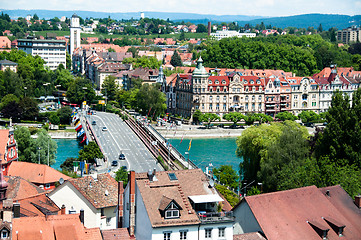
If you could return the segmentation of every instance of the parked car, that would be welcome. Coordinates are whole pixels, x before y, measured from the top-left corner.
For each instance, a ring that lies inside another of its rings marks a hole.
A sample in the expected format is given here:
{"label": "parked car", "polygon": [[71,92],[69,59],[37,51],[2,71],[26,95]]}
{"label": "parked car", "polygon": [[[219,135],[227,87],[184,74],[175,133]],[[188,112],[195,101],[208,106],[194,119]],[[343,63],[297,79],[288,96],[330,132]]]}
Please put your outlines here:
{"label": "parked car", "polygon": [[96,125],[96,121],[92,121],[92,125]]}
{"label": "parked car", "polygon": [[114,166],[118,166],[118,162],[119,161],[115,160],[111,162],[113,163],[110,165]]}
{"label": "parked car", "polygon": [[106,126],[105,125],[102,129],[102,131],[107,131],[108,130]]}
{"label": "parked car", "polygon": [[119,158],[119,160],[125,160],[125,155],[122,153],[120,153]]}

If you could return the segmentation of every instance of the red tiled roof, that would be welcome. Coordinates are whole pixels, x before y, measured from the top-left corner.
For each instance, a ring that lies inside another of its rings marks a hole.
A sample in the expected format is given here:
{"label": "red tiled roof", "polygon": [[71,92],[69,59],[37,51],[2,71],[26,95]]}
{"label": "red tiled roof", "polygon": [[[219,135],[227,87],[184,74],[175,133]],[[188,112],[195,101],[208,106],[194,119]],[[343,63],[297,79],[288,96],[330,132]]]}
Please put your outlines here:
{"label": "red tiled roof", "polygon": [[256,232],[250,232],[252,233],[247,233],[235,235],[233,235],[233,240],[265,240],[267,239],[263,237],[260,233]]}
{"label": "red tiled roof", "polygon": [[39,194],[44,192],[46,191],[38,187],[34,184],[29,182],[22,178],[17,176],[10,176],[12,177],[5,176],[4,179],[6,180],[8,184],[8,188],[6,194],[6,198],[15,200],[22,199]]}
{"label": "red tiled roof", "polygon": [[[17,218],[13,219],[12,234],[13,239],[22,240],[68,240],[72,239],[77,240],[89,239],[96,240],[102,240],[99,228],[95,229],[85,229],[81,222],[80,223],[79,214],[68,214],[66,215],[50,215],[46,217],[33,217]],[[98,234],[94,233],[98,230]]]}
{"label": "red tiled roof", "polygon": [[[192,170],[164,171],[156,172],[156,181],[150,182],[147,177],[147,173],[136,173],[136,183],[144,203],[151,225],[154,227],[175,226],[199,224],[200,221],[197,215],[191,206],[190,200],[187,198],[190,196],[214,194],[218,192],[213,188],[209,188],[208,180],[201,169],[190,169]],[[180,217],[176,219],[166,219],[160,214],[159,207],[164,196],[173,200],[180,206]],[[177,180],[170,180],[168,173],[175,173]]]}
{"label": "red tiled roof", "polygon": [[103,238],[103,240],[119,240],[117,239],[126,240],[133,240],[136,238],[134,237],[130,237],[127,229],[125,228],[117,228],[119,229],[103,230],[101,231]]}
{"label": "red tiled roof", "polygon": [[45,193],[44,193],[37,195],[17,200],[20,204],[20,213],[22,217],[37,216],[43,216],[51,214],[55,214],[56,215],[58,214],[60,210],[57,206],[50,198],[45,195]]}
{"label": "red tiled roof", "polygon": [[264,233],[267,239],[272,240],[280,240],[285,239],[290,240],[295,239],[320,239],[320,237],[308,221],[317,225],[328,226],[329,230],[328,235],[328,240],[339,239],[338,235],[326,222],[323,218],[335,219],[336,221],[345,225],[344,233],[345,239],[360,239],[361,233],[361,220],[355,225],[343,214],[345,206],[347,208],[348,204],[344,205],[338,204],[333,204],[326,195],[315,186],[311,186],[301,188],[277,192],[245,197],[244,201],[246,201]]}
{"label": "red tiled roof", "polygon": [[86,176],[81,178],[73,179],[68,180],[95,208],[101,208],[115,206],[117,205],[118,197],[117,181],[107,173],[103,174],[97,174],[97,180],[95,180],[90,176]]}
{"label": "red tiled roof", "polygon": [[70,179],[70,177],[65,175],[58,171],[46,165],[33,163],[16,161],[12,161],[9,167],[8,172],[8,176],[19,176],[33,183],[40,184],[54,183],[59,181],[60,178],[63,178],[65,180]]}

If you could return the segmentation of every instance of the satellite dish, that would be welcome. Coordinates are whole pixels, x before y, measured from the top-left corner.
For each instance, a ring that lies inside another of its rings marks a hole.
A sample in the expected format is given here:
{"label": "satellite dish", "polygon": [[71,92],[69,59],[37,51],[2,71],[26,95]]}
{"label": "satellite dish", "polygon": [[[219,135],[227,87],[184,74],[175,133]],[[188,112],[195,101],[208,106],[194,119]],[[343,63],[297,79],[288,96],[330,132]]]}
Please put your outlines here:
{"label": "satellite dish", "polygon": [[60,184],[63,184],[64,183],[64,179],[62,178],[60,178],[59,181]]}

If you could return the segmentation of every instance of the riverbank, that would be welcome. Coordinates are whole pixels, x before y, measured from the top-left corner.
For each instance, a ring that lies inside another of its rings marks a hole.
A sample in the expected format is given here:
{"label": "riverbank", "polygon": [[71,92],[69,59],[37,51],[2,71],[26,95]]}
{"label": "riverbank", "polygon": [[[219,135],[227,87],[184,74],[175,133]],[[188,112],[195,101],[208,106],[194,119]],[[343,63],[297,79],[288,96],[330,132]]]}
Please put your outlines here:
{"label": "riverbank", "polygon": [[239,128],[235,129],[214,127],[210,129],[206,129],[206,128],[202,126],[190,125],[180,125],[182,126],[168,127],[154,127],[163,137],[168,138],[180,139],[183,138],[187,139],[192,138],[234,138],[240,136],[245,129]]}

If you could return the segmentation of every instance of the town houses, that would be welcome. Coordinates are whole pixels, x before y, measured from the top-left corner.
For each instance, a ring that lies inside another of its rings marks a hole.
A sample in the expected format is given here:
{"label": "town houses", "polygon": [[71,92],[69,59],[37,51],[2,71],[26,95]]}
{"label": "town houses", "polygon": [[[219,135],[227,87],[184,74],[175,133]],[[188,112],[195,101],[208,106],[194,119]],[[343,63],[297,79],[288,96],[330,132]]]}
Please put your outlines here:
{"label": "town houses", "polygon": [[353,92],[359,87],[361,79],[361,71],[354,71],[353,68],[338,68],[333,65],[310,77],[296,77],[289,73],[279,70],[271,70],[214,69],[204,67],[202,58],[199,57],[196,68],[191,68],[183,67],[185,73],[170,76],[163,83],[162,89],[167,98],[167,109],[169,113],[181,116],[185,118],[191,118],[195,111],[199,110],[203,113],[214,113],[221,117],[225,114],[233,111],[240,112],[244,114],[257,113],[263,113],[273,117],[280,112],[287,111],[297,115],[303,111],[313,111],[317,113],[325,112],[330,107],[332,95],[335,90],[338,90],[345,94],[349,95],[351,101]]}

